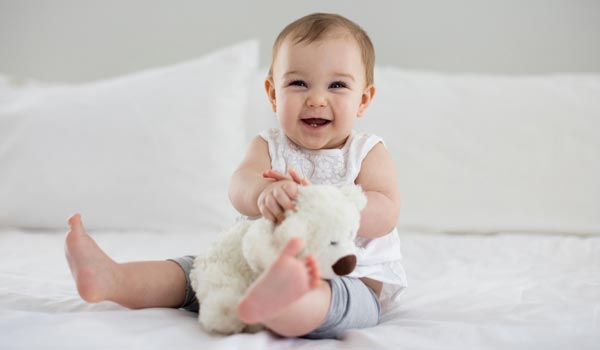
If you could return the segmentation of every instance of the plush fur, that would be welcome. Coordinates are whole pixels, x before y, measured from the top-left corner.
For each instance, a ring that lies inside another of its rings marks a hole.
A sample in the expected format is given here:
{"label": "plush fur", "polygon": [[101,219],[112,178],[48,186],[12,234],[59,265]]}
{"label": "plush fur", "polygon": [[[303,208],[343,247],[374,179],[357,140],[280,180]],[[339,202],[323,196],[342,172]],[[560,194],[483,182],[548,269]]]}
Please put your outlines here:
{"label": "plush fur", "polygon": [[221,233],[216,241],[204,252],[195,259],[193,269],[190,274],[192,286],[200,303],[199,321],[206,330],[227,334],[245,331],[250,332],[258,330],[260,326],[249,326],[238,320],[236,311],[239,301],[251,283],[273,262],[280,250],[291,237],[302,237],[305,245],[300,257],[313,255],[316,259],[322,278],[329,279],[337,275],[348,274],[353,270],[356,262],[354,239],[359,228],[360,212],[366,204],[366,198],[359,186],[348,186],[341,188],[325,185],[300,186],[295,211],[287,210],[282,224],[276,225],[263,218],[256,220],[241,220],[228,230]]}

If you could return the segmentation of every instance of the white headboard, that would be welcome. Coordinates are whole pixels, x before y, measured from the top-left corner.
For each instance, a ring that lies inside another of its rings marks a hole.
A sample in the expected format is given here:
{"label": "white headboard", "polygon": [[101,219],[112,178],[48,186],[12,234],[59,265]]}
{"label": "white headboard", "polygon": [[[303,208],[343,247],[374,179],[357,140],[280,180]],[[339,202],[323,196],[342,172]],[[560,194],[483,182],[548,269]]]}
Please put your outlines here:
{"label": "white headboard", "polygon": [[217,48],[245,39],[257,37],[262,41],[261,66],[267,66],[271,42],[284,25],[301,16],[313,12],[338,12],[357,22],[367,30],[375,44],[378,64],[456,72],[508,73],[513,74],[563,72],[600,72],[600,2],[592,0],[504,0],[488,1],[466,0],[444,1],[332,1],[312,0],[296,1],[260,0],[256,1],[234,0],[205,1],[191,0],[126,1],[110,0],[55,0],[51,1],[19,0],[0,0],[0,73],[14,76],[63,81],[84,81],[187,60]]}

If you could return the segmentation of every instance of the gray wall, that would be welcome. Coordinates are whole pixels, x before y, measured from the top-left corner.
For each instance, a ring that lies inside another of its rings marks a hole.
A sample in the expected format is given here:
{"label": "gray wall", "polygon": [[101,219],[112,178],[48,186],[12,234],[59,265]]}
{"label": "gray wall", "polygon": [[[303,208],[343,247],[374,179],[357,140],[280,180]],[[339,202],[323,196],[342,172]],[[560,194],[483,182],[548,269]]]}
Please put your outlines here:
{"label": "gray wall", "polygon": [[259,37],[262,43],[262,66],[267,65],[271,42],[284,25],[301,16],[315,11],[338,12],[360,23],[371,36],[376,47],[378,64],[392,64],[408,68],[430,69],[459,72],[509,73],[513,74],[563,72],[600,72],[600,1],[586,0],[545,0],[365,1],[287,1],[261,0],[257,1],[125,0],[0,0],[0,73],[20,77],[31,77],[45,80],[84,81],[190,59],[216,48],[248,38]]}

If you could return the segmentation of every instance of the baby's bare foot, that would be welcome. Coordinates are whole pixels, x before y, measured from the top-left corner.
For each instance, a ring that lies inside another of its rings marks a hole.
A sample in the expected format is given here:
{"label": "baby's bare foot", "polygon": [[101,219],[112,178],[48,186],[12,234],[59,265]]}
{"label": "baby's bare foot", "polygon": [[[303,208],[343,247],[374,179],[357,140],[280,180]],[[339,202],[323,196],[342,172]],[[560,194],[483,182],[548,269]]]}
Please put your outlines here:
{"label": "baby's bare foot", "polygon": [[288,241],[276,260],[249,288],[238,305],[238,317],[244,322],[250,324],[262,322],[278,315],[288,306],[303,296],[310,290],[317,287],[320,277],[317,264],[312,255],[302,260],[295,257],[303,247],[303,241],[299,238],[293,238]]}
{"label": "baby's bare foot", "polygon": [[85,300],[89,302],[97,302],[109,299],[111,292],[116,285],[115,279],[117,268],[117,264],[103,252],[90,235],[85,232],[81,220],[80,214],[75,214],[69,219],[70,231],[66,234],[65,245],[65,253],[71,272],[76,283],[79,294]]}

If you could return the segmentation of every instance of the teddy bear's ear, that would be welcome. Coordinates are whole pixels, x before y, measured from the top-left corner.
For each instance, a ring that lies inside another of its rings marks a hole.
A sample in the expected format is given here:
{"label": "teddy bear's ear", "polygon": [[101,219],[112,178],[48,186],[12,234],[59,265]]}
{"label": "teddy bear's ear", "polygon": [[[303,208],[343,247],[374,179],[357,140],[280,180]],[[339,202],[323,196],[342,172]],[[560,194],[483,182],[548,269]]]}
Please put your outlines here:
{"label": "teddy bear's ear", "polygon": [[361,187],[357,185],[350,185],[341,187],[342,192],[357,208],[360,212],[367,204],[367,199],[363,192]]}

